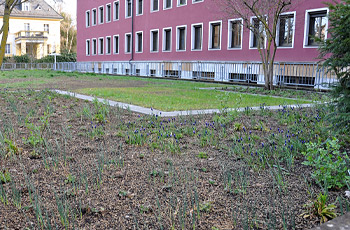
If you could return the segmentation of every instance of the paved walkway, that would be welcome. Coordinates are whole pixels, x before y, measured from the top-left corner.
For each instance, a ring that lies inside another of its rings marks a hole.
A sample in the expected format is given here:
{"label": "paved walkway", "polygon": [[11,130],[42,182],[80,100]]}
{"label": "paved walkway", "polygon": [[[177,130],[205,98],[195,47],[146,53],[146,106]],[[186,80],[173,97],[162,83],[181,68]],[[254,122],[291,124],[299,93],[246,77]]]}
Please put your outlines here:
{"label": "paved walkway", "polygon": [[[219,109],[192,110],[182,111],[175,111],[167,112],[159,110],[148,108],[143,107],[125,103],[99,98],[70,92],[66,91],[58,90],[52,90],[55,92],[62,95],[68,95],[77,98],[85,100],[92,101],[96,98],[100,102],[107,104],[111,106],[119,107],[125,109],[127,109],[133,112],[150,115],[156,115],[164,117],[171,117],[183,115],[190,115],[207,114],[220,113]],[[264,106],[265,109],[273,110],[277,110],[283,108],[280,106]],[[299,105],[288,105],[294,107],[311,107],[313,104],[303,104]],[[231,108],[227,110],[230,111],[235,110],[239,111],[243,111],[247,108],[239,108],[237,109]],[[248,107],[252,110],[260,110],[262,107]]]}

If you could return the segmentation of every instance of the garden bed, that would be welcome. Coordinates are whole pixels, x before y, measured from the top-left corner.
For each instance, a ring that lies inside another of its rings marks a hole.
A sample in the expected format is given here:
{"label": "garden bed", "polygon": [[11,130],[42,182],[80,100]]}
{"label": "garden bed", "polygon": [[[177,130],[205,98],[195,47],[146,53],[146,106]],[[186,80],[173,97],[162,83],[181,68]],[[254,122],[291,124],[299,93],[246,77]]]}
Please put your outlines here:
{"label": "garden bed", "polygon": [[[92,103],[44,91],[39,92],[29,91],[7,92],[1,91],[0,96],[0,173],[0,226],[11,229],[40,228],[49,229],[54,228],[119,229],[307,229],[319,224],[320,217],[304,218],[302,214],[306,211],[304,205],[315,199],[319,193],[328,193],[327,204],[334,203],[338,207],[334,211],[340,215],[349,209],[349,200],[345,195],[346,186],[341,188],[337,187],[328,190],[322,182],[318,183],[311,175],[314,171],[313,167],[302,164],[305,160],[306,142],[325,141],[333,135],[325,128],[328,124],[324,118],[327,111],[318,107],[306,109],[286,106],[275,112],[263,108],[259,111],[232,112],[219,114],[169,118],[141,115],[117,108],[111,108],[96,101]],[[349,151],[349,135],[340,135],[341,152]]]}

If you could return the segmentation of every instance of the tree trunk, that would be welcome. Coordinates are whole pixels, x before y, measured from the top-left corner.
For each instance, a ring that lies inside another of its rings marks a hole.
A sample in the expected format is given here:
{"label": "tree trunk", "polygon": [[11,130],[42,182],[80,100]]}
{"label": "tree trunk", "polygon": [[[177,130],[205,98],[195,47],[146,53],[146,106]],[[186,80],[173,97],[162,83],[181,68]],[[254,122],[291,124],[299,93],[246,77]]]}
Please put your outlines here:
{"label": "tree trunk", "polygon": [[268,63],[270,64],[265,64],[264,70],[264,74],[265,86],[264,88],[267,90],[272,90],[274,89],[273,80],[274,71],[273,70],[273,63]]}
{"label": "tree trunk", "polygon": [[10,10],[10,7],[6,2],[5,5],[3,20],[3,27],[1,43],[0,56],[0,70],[2,66],[5,53],[6,45],[8,37],[9,29]]}

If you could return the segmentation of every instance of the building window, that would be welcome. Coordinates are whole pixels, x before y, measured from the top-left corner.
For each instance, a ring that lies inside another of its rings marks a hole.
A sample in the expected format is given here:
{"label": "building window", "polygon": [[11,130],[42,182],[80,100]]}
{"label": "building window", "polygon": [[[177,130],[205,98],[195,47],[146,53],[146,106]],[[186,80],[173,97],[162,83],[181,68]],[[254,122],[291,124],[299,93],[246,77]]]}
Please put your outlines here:
{"label": "building window", "polygon": [[95,55],[97,54],[97,40],[96,39],[92,39],[92,54]]}
{"label": "building window", "polygon": [[119,52],[119,35],[114,35],[113,45],[114,49],[113,53],[116,54],[120,53]]}
{"label": "building window", "polygon": [[279,19],[279,24],[277,38],[277,43],[279,47],[291,47],[293,46],[294,32],[294,20],[295,22],[294,14],[283,14],[285,15],[281,15]]}
{"label": "building window", "polygon": [[326,39],[326,35],[328,23],[327,14],[327,10],[324,10],[320,11],[312,11],[307,12],[307,20],[306,20],[308,31],[306,41],[306,45],[309,46],[318,46],[320,42],[320,41],[324,41]]}
{"label": "building window", "polygon": [[90,11],[86,11],[86,16],[85,14],[86,18],[86,27],[90,27]]}
{"label": "building window", "polygon": [[106,38],[106,54],[111,54],[111,37],[109,36],[107,37]]}
{"label": "building window", "polygon": [[150,51],[153,52],[158,52],[159,48],[159,30],[153,30],[151,31],[151,35],[150,42],[151,40],[150,47],[151,48]]}
{"label": "building window", "polygon": [[49,24],[44,24],[44,31],[48,33],[49,35]]}
{"label": "building window", "polygon": [[177,6],[182,6],[187,5],[187,0],[177,0]]}
{"label": "building window", "polygon": [[125,53],[130,53],[131,51],[131,44],[132,46],[131,41],[131,34],[129,33],[130,34],[125,34]]}
{"label": "building window", "polygon": [[99,55],[103,55],[104,51],[104,38],[99,38],[98,40],[99,54]]}
{"label": "building window", "polygon": [[261,22],[256,18],[251,18],[252,22],[253,31],[251,31],[251,35],[250,48],[260,48],[264,47],[265,40],[264,29],[264,28]]}
{"label": "building window", "polygon": [[170,52],[171,50],[171,28],[165,28],[163,31],[163,51]]}
{"label": "building window", "polygon": [[92,24],[93,26],[97,24],[97,11],[98,10],[94,9],[92,11]]}
{"label": "building window", "polygon": [[106,22],[110,22],[111,20],[111,4],[107,4],[106,7]]}
{"label": "building window", "polygon": [[11,52],[11,48],[10,44],[6,44],[5,47],[5,54],[10,54]]}
{"label": "building window", "polygon": [[24,2],[20,5],[22,6],[22,11],[30,11],[30,3],[28,2]]}
{"label": "building window", "polygon": [[243,32],[242,24],[242,20],[229,20],[228,27],[228,33],[229,37],[228,42],[228,48],[231,49],[237,49],[242,48],[242,30]]}
{"label": "building window", "polygon": [[202,50],[202,46],[203,30],[202,31],[203,25],[201,24],[194,24],[196,25],[192,25],[192,50]]}
{"label": "building window", "polygon": [[172,8],[172,0],[164,0],[163,5],[163,9],[168,9]]}
{"label": "building window", "polygon": [[119,20],[119,1],[115,1],[114,4],[114,20]]}
{"label": "building window", "polygon": [[86,56],[90,56],[90,40],[86,40]]}
{"label": "building window", "polygon": [[126,18],[131,17],[132,11],[132,4],[131,0],[125,0],[125,16]]}
{"label": "building window", "polygon": [[159,9],[159,0],[151,0],[151,12],[156,11],[160,10]]}
{"label": "building window", "polygon": [[104,21],[104,10],[103,6],[100,6],[99,9],[99,24],[102,24]]}
{"label": "building window", "polygon": [[186,49],[186,26],[179,26],[181,27],[177,27],[177,51],[185,51]]}
{"label": "building window", "polygon": [[192,0],[192,4],[193,3],[203,2],[205,0]]}
{"label": "building window", "polygon": [[136,52],[140,53],[143,52],[143,32],[136,32]]}
{"label": "building window", "polygon": [[209,27],[210,27],[209,36],[209,49],[220,49],[221,47],[221,22],[210,22]]}
{"label": "building window", "polygon": [[143,13],[143,0],[137,0],[137,9],[136,10],[137,14],[135,15],[142,15]]}

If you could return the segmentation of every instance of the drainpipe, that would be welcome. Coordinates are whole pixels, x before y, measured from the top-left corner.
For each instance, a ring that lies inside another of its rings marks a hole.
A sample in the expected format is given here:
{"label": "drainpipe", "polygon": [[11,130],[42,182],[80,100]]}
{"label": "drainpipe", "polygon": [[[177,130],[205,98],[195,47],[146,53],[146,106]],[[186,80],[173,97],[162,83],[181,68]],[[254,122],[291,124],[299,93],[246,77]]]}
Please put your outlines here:
{"label": "drainpipe", "polygon": [[130,71],[132,74],[133,68],[131,62],[134,58],[134,0],[131,0],[131,57],[129,61],[130,67],[131,67]]}

